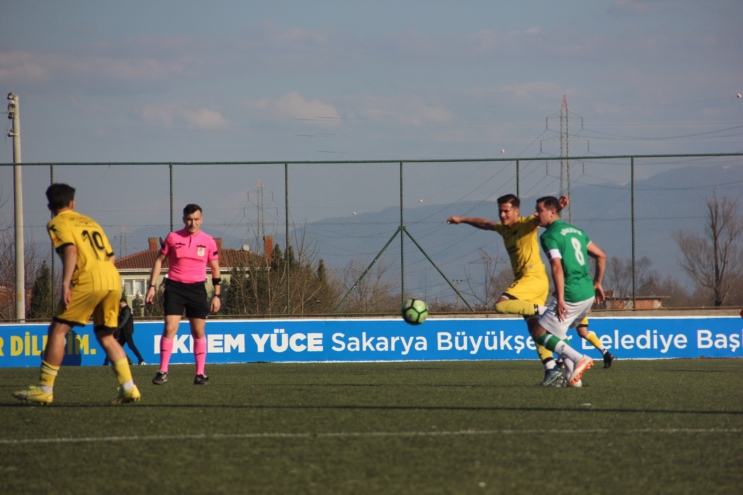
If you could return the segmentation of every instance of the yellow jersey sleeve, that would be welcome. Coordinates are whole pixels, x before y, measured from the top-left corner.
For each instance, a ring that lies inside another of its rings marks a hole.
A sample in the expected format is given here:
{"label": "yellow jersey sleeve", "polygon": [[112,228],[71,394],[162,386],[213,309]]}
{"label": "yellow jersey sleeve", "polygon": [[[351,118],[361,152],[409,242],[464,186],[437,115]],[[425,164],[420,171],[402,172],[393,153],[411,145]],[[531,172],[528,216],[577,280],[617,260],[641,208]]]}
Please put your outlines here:
{"label": "yellow jersey sleeve", "polygon": [[56,216],[48,222],[47,229],[56,251],[60,252],[63,247],[67,245],[75,245],[74,233],[70,227],[70,224],[57,216]]}

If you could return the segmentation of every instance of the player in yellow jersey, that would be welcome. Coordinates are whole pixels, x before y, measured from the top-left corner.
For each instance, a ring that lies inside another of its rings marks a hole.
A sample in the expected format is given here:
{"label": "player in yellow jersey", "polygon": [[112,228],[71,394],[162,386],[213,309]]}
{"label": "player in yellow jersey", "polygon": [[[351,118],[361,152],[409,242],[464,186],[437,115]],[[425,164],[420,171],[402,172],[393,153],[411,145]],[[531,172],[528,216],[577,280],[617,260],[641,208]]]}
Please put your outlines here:
{"label": "player in yellow jersey", "polygon": [[[504,292],[496,302],[495,309],[499,313],[523,315],[529,328],[535,325],[544,308],[549,293],[549,282],[544,264],[540,256],[540,249],[537,233],[539,228],[533,215],[526,217],[519,216],[520,199],[512,194],[508,194],[498,198],[500,223],[482,218],[451,216],[446,222],[450,224],[465,223],[480,229],[495,231],[501,235],[512,266],[515,280]],[[545,377],[541,385],[547,386],[552,385],[561,377],[551,352],[537,343],[537,352],[545,368]],[[586,317],[576,329],[579,335],[593,344],[603,354],[606,369],[612,365],[613,357],[603,346],[595,333],[587,331],[588,320]],[[569,203],[567,196],[561,196],[560,201],[561,209]]]}
{"label": "player in yellow jersey", "polygon": [[118,404],[140,401],[141,395],[133,380],[125,352],[113,335],[118,323],[118,313],[121,290],[120,276],[114,265],[114,253],[103,229],[91,218],[75,212],[75,189],[65,184],[52,184],[47,190],[48,207],[54,216],[46,225],[53,244],[63,263],[63,296],[49,329],[40,372],[40,384],[12,394],[17,398],[30,403],[50,404],[53,400],[53,387],[64,356],[66,336],[73,326],[85,326],[93,315],[95,337],[113,364],[113,370],[119,382],[119,395],[111,403]]}

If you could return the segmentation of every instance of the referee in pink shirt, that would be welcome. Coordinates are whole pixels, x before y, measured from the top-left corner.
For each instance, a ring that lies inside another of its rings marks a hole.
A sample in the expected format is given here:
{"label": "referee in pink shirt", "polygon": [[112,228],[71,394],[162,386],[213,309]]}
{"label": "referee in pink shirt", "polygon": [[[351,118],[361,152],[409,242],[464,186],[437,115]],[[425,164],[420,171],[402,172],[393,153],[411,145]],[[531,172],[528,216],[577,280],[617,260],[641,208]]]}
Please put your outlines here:
{"label": "referee in pink shirt", "polygon": [[[202,208],[195,204],[188,204],[183,211],[184,229],[170,233],[166,238],[154,263],[146,299],[146,303],[153,303],[156,292],[156,282],[161,272],[163,261],[168,257],[168,273],[165,280],[164,299],[165,325],[160,344],[160,368],[151,383],[161,385],[168,381],[168,367],[174,341],[184,309],[189,320],[193,341],[193,349],[196,367],[195,385],[208,385],[208,378],[204,372],[206,358],[207,344],[205,333],[206,319],[209,313],[217,313],[221,305],[220,301],[221,283],[217,245],[213,238],[200,230],[202,222]],[[207,263],[210,267],[215,296],[208,302],[205,284]]]}

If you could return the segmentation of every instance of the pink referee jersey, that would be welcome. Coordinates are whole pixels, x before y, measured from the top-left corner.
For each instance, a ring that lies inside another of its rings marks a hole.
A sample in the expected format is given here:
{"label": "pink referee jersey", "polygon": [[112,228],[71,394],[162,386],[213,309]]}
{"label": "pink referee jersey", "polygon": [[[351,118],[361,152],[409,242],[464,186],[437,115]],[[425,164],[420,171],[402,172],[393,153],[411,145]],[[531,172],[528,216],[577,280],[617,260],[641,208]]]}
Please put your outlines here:
{"label": "pink referee jersey", "polygon": [[204,282],[206,278],[206,268],[209,261],[218,259],[218,252],[215,240],[202,231],[190,236],[186,229],[169,233],[160,250],[161,254],[168,256],[168,280],[184,283],[191,283]]}

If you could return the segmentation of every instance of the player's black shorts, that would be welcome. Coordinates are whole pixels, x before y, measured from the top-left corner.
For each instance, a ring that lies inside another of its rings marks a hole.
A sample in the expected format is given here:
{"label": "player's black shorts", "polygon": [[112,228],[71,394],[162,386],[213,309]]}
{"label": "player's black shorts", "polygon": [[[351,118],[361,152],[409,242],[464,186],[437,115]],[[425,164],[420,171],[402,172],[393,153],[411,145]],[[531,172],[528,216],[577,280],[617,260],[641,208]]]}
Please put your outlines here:
{"label": "player's black shorts", "polygon": [[195,283],[182,283],[166,279],[166,283],[164,293],[164,309],[165,315],[182,315],[185,308],[187,318],[193,318],[206,319],[210,311],[210,306],[207,300],[207,295],[205,282]]}

